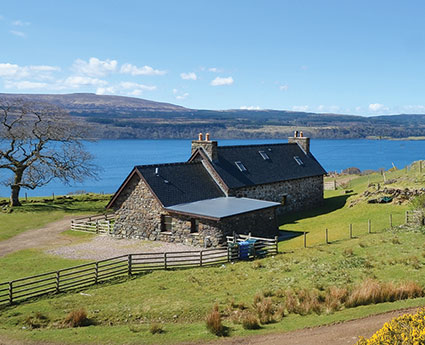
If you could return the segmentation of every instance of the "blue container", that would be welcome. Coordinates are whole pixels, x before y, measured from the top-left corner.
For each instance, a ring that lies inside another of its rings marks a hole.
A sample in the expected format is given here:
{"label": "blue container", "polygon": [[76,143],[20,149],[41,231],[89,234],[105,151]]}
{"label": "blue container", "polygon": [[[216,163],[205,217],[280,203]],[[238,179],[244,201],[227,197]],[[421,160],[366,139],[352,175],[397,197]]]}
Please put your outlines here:
{"label": "blue container", "polygon": [[240,259],[245,260],[249,259],[249,257],[252,252],[254,243],[255,243],[255,240],[247,240],[245,241],[239,242],[239,255]]}

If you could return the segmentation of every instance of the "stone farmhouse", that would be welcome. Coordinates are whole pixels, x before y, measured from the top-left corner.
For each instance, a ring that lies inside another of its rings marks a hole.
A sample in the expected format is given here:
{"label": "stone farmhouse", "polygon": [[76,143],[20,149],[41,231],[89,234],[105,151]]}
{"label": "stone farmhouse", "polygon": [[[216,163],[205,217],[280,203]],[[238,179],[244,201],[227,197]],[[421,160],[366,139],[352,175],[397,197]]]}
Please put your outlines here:
{"label": "stone farmhouse", "polygon": [[323,176],[326,172],[310,152],[310,139],[295,131],[294,137],[289,138],[287,143],[237,146],[218,146],[217,141],[210,140],[208,132],[204,140],[202,132],[197,140],[192,141],[192,154],[187,162],[138,166],[134,168],[106,207],[115,210],[116,218],[113,232],[113,236],[177,242],[200,246],[216,246],[226,241],[226,236],[234,233],[265,237],[277,236],[278,228],[276,215],[315,207],[323,203]]}

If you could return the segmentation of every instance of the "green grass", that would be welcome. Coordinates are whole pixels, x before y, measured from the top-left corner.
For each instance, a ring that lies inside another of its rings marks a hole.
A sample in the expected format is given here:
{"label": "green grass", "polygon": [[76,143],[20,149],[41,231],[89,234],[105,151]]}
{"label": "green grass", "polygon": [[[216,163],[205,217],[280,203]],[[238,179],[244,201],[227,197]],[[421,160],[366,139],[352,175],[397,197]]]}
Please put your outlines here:
{"label": "green grass", "polygon": [[5,240],[18,234],[26,231],[32,229],[40,228],[49,223],[60,219],[67,215],[95,214],[104,212],[106,204],[110,199],[110,195],[103,195],[90,194],[86,195],[80,195],[70,198],[56,197],[54,201],[50,198],[30,198],[27,202],[22,201],[23,205],[6,211],[11,213],[0,212],[0,241]]}
{"label": "green grass", "polygon": [[[425,235],[420,231],[410,232],[401,229],[390,232],[368,235],[360,239],[354,239],[327,246],[323,245],[307,249],[298,249],[286,254],[267,258],[254,262],[242,262],[215,267],[170,271],[157,271],[135,278],[85,289],[84,294],[70,293],[42,298],[4,309],[0,316],[0,323],[6,333],[14,337],[42,340],[60,340],[64,342],[131,344],[142,339],[146,343],[169,343],[187,340],[200,340],[213,338],[205,331],[203,319],[216,301],[222,311],[226,311],[231,302],[243,303],[248,307],[252,304],[254,295],[260,292],[292,288],[314,288],[323,289],[330,285],[349,286],[370,277],[383,281],[396,281],[414,280],[425,287]],[[275,324],[265,326],[262,332],[294,329],[348,319],[409,305],[425,305],[425,299],[415,300],[342,310],[329,315],[310,315],[303,317],[292,315]],[[98,325],[70,330],[58,329],[54,325],[60,323],[69,311],[83,306]],[[24,320],[36,311],[41,312],[51,320],[50,328],[42,331],[23,331]],[[165,334],[153,336],[144,331],[137,333],[130,331],[129,326],[145,327],[152,322],[164,322]],[[253,334],[226,320],[234,335]],[[7,270],[13,271],[13,263],[23,259],[16,253],[9,256],[10,263]],[[50,265],[52,269],[71,264],[68,260],[61,265],[54,257]],[[45,260],[36,253],[32,253],[34,259]],[[347,249],[352,249],[353,253],[347,255]],[[28,259],[28,252],[23,254]]]}

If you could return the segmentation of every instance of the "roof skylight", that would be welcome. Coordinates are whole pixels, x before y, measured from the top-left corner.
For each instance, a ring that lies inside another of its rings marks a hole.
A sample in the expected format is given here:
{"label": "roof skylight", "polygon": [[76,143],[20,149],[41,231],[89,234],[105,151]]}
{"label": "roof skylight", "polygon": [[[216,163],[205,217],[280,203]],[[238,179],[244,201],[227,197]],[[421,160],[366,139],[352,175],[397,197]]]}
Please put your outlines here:
{"label": "roof skylight", "polygon": [[248,170],[246,168],[241,161],[235,161],[235,164],[241,172],[244,172]]}
{"label": "roof skylight", "polygon": [[301,166],[304,165],[303,161],[301,160],[299,156],[294,156],[294,159],[298,164],[299,165]]}
{"label": "roof skylight", "polygon": [[265,151],[258,151],[261,156],[264,160],[269,160],[270,158]]}

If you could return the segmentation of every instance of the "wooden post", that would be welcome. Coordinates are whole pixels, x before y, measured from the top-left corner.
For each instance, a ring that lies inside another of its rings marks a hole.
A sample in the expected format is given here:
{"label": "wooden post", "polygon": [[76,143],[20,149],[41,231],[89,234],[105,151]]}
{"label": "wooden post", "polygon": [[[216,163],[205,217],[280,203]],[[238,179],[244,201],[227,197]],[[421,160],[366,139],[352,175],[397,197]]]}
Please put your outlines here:
{"label": "wooden post", "polygon": [[164,268],[166,271],[167,267],[167,254],[165,251],[164,256]]}
{"label": "wooden post", "polygon": [[56,271],[56,293],[59,293],[60,291],[60,271]]}
{"label": "wooden post", "polygon": [[53,191],[52,196],[52,200],[54,201],[55,200],[55,196]]}
{"label": "wooden post", "polygon": [[99,283],[98,282],[98,278],[99,266],[98,262],[95,262],[95,284]]}
{"label": "wooden post", "polygon": [[27,192],[25,192],[25,201],[28,201],[27,194]]}
{"label": "wooden post", "polygon": [[408,224],[408,220],[409,218],[408,214],[408,210],[406,210],[405,215],[405,223]]}
{"label": "wooden post", "polygon": [[96,234],[100,233],[99,232],[99,224],[97,219],[96,221]]}
{"label": "wooden post", "polygon": [[251,232],[249,232],[248,237],[248,239],[251,239]]}
{"label": "wooden post", "polygon": [[368,223],[368,232],[370,235],[371,231],[371,221],[369,218]]}
{"label": "wooden post", "polygon": [[392,222],[392,214],[390,213],[389,217],[390,227],[392,228],[393,227]]}
{"label": "wooden post", "polygon": [[132,254],[128,254],[128,275],[131,276],[132,274]]}
{"label": "wooden post", "polygon": [[275,236],[275,246],[276,254],[278,254],[278,236]]}
{"label": "wooden post", "polygon": [[230,252],[231,248],[228,244],[227,249],[227,262],[230,262]]}
{"label": "wooden post", "polygon": [[10,281],[9,284],[9,303],[12,304],[13,304],[13,281]]}
{"label": "wooden post", "polygon": [[199,259],[200,267],[202,267],[203,252],[202,249],[199,253],[200,257]]}
{"label": "wooden post", "polygon": [[326,227],[325,234],[325,243],[328,244],[329,243],[328,238],[328,230]]}
{"label": "wooden post", "polygon": [[352,239],[353,238],[352,233],[352,224],[350,224],[349,227],[349,238]]}
{"label": "wooden post", "polygon": [[308,247],[307,246],[307,232],[304,232],[304,248]]}

